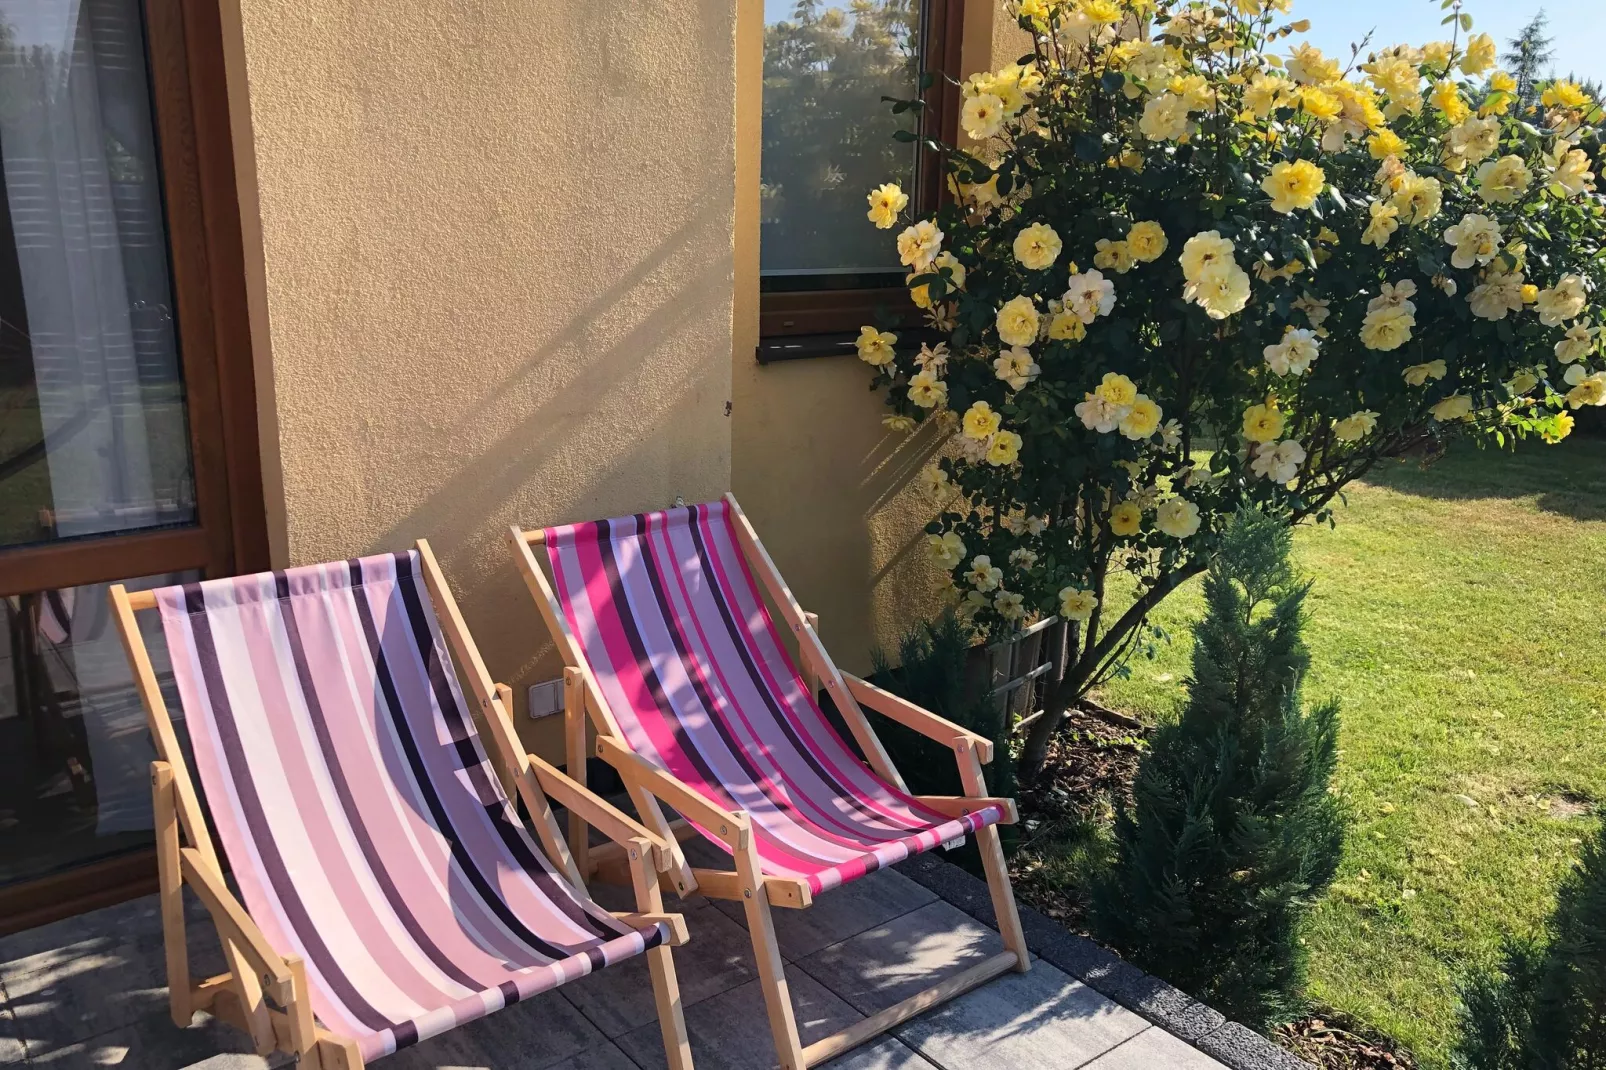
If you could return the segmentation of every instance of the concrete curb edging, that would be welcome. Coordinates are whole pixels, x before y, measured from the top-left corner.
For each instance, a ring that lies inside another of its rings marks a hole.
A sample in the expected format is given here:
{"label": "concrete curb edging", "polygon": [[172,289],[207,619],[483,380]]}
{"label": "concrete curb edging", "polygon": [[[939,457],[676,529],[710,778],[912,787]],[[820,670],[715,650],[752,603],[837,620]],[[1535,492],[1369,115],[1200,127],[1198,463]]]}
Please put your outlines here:
{"label": "concrete curb edging", "polygon": [[[1235,1070],[1315,1070],[1311,1066],[1250,1029],[1226,1019],[1221,1013],[1137,968],[1089,939],[1075,934],[1026,904],[1018,904],[1022,926],[1031,952],[1171,1034]],[[975,919],[996,929],[996,921],[986,883],[960,867],[929,853],[910,858],[892,867]]]}

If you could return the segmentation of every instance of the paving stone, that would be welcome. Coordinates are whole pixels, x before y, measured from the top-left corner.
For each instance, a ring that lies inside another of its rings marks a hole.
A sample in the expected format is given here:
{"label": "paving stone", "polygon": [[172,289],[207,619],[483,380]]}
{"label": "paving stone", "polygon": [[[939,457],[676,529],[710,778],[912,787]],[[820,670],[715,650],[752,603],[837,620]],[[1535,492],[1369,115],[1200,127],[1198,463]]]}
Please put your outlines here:
{"label": "paving stone", "polygon": [[1161,1029],[1152,1026],[1086,1065],[1081,1070],[1228,1070],[1223,1065]]}
{"label": "paving stone", "polygon": [[937,901],[829,947],[799,962],[799,966],[866,1016],[873,1014],[928,988],[943,977],[961,971],[1004,949],[1000,937],[946,902]]}
{"label": "paving stone", "polygon": [[[690,1006],[756,978],[752,947],[747,932],[711,905],[685,913],[691,942],[672,951],[684,1007]],[[638,956],[560,987],[559,992],[610,1039],[657,1020],[646,958]]]}
{"label": "paving stone", "polygon": [[[842,940],[882,924],[936,900],[936,894],[894,870],[883,870],[824,893],[805,909],[773,908],[772,912],[778,941],[784,957],[790,961],[804,958]],[[716,906],[745,927],[745,912],[741,903],[716,900]]]}
{"label": "paving stone", "polygon": [[201,1065],[210,1070],[265,1070],[271,1064],[252,1054],[248,1035],[210,1017],[201,1016],[188,1028],[180,1029],[165,1015],[147,1018],[86,1038],[37,1052],[29,1045],[29,1065],[61,1070],[113,1066],[120,1070],[171,1070]]}
{"label": "paving stone", "polygon": [[25,1051],[20,1032],[8,1006],[0,1006],[0,1066],[14,1065],[23,1062],[25,1058]]}
{"label": "paving stone", "polygon": [[933,1064],[895,1038],[884,1036],[875,1041],[847,1053],[822,1065],[823,1070],[939,1070]]}
{"label": "paving stone", "polygon": [[1311,1065],[1272,1043],[1268,1039],[1237,1023],[1228,1022],[1220,1028],[1195,1042],[1199,1048],[1235,1070],[1312,1070]]}
{"label": "paving stone", "polygon": [[1028,974],[1006,974],[897,1028],[894,1035],[932,1062],[951,1070],[987,1067],[1008,1067],[1013,1070],[1060,1070],[1081,1066],[1149,1027],[1144,1020],[1051,965],[1039,961]]}
{"label": "paving stone", "polygon": [[[769,1070],[777,1061],[760,983],[756,980],[685,1009],[685,1015],[694,1061],[699,1070]],[[801,1040],[805,1046],[847,1027],[862,1016],[795,966],[785,969]],[[659,1026],[655,1023],[619,1037],[616,1042],[644,1070],[657,1070],[666,1066]],[[915,1063],[913,1070],[925,1070]]]}
{"label": "paving stone", "polygon": [[402,1050],[380,1063],[387,1070],[435,1070],[439,1067],[481,1067],[514,1070],[544,1070],[556,1066],[608,1068],[609,1062],[573,1062],[582,1056],[611,1047],[598,1029],[567,1001],[550,991]]}

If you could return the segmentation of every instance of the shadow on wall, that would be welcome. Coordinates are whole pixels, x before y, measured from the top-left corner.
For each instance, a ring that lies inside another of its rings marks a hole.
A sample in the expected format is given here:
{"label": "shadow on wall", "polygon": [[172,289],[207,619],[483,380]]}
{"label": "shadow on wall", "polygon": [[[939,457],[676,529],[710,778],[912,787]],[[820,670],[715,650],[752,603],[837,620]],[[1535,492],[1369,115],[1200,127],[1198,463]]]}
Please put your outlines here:
{"label": "shadow on wall", "polygon": [[880,422],[885,409],[880,396],[867,390],[865,368],[856,360],[834,358],[785,362],[761,367],[740,355],[734,372],[735,420],[731,485],[803,607],[820,614],[822,638],[846,671],[868,672],[871,647],[891,644],[912,620],[932,615],[939,606],[935,572],[918,550],[924,527],[936,507],[915,484],[915,477],[940,446],[939,434],[929,427],[911,436],[887,431]]}

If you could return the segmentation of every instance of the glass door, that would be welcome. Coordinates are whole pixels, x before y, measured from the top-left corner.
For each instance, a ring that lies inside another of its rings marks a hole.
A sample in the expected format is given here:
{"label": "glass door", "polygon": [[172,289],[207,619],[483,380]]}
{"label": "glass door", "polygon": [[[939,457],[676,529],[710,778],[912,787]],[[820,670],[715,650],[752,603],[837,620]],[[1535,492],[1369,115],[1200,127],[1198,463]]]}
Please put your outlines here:
{"label": "glass door", "polygon": [[190,0],[0,0],[0,580],[0,932],[135,890],[149,880],[151,744],[105,596],[111,581],[147,587],[262,566],[260,536],[260,487],[254,484],[254,444],[243,466],[238,455],[247,428],[231,427],[231,412],[251,416],[253,400],[236,386],[250,383],[249,350],[239,344],[230,367],[222,343],[245,340],[228,312],[242,280],[226,274],[239,236],[226,137],[219,145],[215,86],[210,114],[191,76],[221,66],[195,62],[212,26]]}

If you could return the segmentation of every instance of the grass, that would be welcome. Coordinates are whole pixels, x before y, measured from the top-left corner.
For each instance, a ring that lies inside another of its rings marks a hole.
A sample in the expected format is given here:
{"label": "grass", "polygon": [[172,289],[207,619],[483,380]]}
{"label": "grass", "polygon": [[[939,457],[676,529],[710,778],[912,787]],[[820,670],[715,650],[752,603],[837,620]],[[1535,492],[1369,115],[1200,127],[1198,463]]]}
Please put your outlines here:
{"label": "grass", "polygon": [[[1606,442],[1575,438],[1557,447],[1525,447],[1513,456],[1464,447],[1433,466],[1395,465],[1353,488],[1336,529],[1302,530],[1296,541],[1299,562],[1315,579],[1307,637],[1314,659],[1306,701],[1337,695],[1344,704],[1339,785],[1354,819],[1342,872],[1308,932],[1314,999],[1371,1023],[1412,1048],[1424,1067],[1446,1067],[1455,1032],[1455,981],[1462,968],[1495,955],[1504,932],[1532,932],[1552,907],[1555,888],[1590,830],[1589,803],[1606,800],[1606,663],[1599,655],[1606,632]],[[1158,619],[1178,637],[1152,661],[1137,659],[1130,679],[1109,687],[1102,698],[1113,706],[1151,716],[1166,716],[1181,702],[1200,599],[1197,580],[1165,603]]]}

